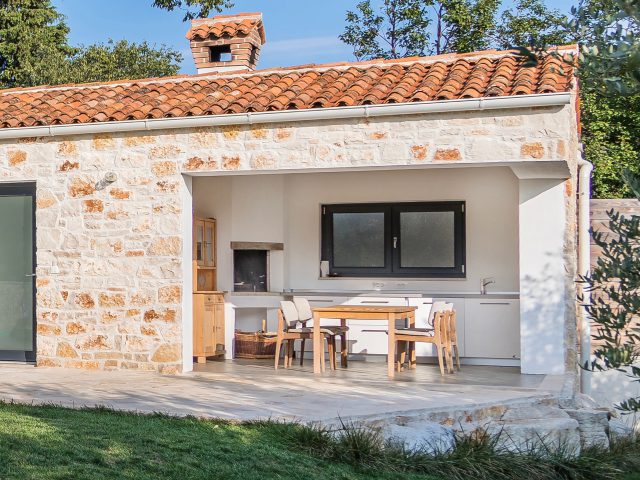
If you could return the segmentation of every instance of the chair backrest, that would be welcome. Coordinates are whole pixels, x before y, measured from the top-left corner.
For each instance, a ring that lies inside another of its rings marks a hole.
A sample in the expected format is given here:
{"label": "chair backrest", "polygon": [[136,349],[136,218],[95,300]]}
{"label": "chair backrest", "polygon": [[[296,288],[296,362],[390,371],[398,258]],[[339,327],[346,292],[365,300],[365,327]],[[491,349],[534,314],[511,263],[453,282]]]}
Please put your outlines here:
{"label": "chair backrest", "polygon": [[299,322],[298,312],[294,303],[290,301],[280,301],[281,309],[284,319],[285,325],[285,329],[292,328],[296,328]]}
{"label": "chair backrest", "polygon": [[442,342],[446,342],[447,332],[447,322],[448,312],[442,310],[434,312],[433,319],[434,336]]}
{"label": "chair backrest", "polygon": [[457,342],[457,315],[456,311],[452,309],[449,313],[450,313],[448,320],[448,326],[447,324],[449,339],[453,342]]}
{"label": "chair backrest", "polygon": [[453,304],[442,301],[435,301],[432,305],[428,319],[428,323],[430,326],[434,326],[434,320],[435,314],[439,312],[448,311],[453,309]]}
{"label": "chair backrest", "polygon": [[311,306],[307,298],[301,297],[294,297],[293,300],[298,313],[299,321],[304,323],[313,319],[313,314]]}
{"label": "chair backrest", "polygon": [[443,342],[447,343],[452,342],[457,342],[457,331],[456,318],[457,314],[454,309],[446,309],[435,314],[434,330],[438,331]]}

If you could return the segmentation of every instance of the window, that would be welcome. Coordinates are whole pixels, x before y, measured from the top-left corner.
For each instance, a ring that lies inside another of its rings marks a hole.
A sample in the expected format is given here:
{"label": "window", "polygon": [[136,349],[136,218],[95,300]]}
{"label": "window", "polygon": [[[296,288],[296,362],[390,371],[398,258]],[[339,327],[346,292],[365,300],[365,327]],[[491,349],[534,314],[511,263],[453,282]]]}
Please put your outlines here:
{"label": "window", "polygon": [[210,62],[214,63],[221,62],[227,62],[232,60],[231,48],[230,45],[223,45],[221,46],[214,46],[209,48],[210,58]]}
{"label": "window", "polygon": [[410,277],[465,278],[465,202],[430,202],[425,203],[364,204],[323,205],[322,210],[322,259],[329,262],[331,275],[350,277]]}
{"label": "window", "polygon": [[258,61],[258,53],[259,51],[257,47],[256,46],[252,46],[249,60],[249,64],[252,65],[256,65]]}

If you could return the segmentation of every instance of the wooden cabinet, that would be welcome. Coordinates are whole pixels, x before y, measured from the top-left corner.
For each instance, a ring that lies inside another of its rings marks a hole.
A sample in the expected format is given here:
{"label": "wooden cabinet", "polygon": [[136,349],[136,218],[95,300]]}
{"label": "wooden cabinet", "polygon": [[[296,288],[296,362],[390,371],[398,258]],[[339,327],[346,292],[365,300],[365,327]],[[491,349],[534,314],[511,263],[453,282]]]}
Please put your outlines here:
{"label": "wooden cabinet", "polygon": [[205,363],[207,357],[213,357],[225,354],[224,300],[224,294],[217,292],[209,293],[193,293],[193,315],[194,320],[193,329],[193,356],[197,358],[197,363]]}
{"label": "wooden cabinet", "polygon": [[206,219],[194,218],[193,229],[193,354],[198,363],[205,363],[207,357],[217,357],[225,354],[224,305],[224,295],[217,290],[216,237],[216,219]]}
{"label": "wooden cabinet", "polygon": [[465,353],[467,357],[502,359],[520,359],[520,317],[518,300],[486,299],[466,299],[465,304]]}
{"label": "wooden cabinet", "polygon": [[215,291],[217,287],[217,270],[216,225],[215,219],[205,219],[195,218],[193,226],[193,256],[194,292],[205,291]]}

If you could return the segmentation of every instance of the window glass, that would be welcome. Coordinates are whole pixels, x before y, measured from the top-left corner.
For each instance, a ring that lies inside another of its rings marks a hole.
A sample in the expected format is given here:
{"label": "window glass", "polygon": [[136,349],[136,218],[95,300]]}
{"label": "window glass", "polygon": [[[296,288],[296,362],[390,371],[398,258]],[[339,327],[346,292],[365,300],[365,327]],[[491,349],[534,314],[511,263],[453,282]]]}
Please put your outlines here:
{"label": "window glass", "polygon": [[400,213],[400,264],[402,268],[439,267],[455,268],[455,217],[453,211],[435,211],[431,212],[405,211]]}
{"label": "window glass", "polygon": [[322,209],[322,260],[329,262],[329,275],[334,276],[450,278],[464,278],[466,274],[465,267],[465,202],[418,202],[324,205]]}
{"label": "window glass", "polygon": [[0,196],[0,222],[5,228],[0,228],[0,350],[11,351],[33,351],[33,279],[31,275],[34,271],[33,260],[32,196],[23,196]]}
{"label": "window glass", "polygon": [[385,244],[384,240],[385,226],[385,212],[375,212],[373,213],[333,213],[333,266],[338,267],[365,267],[372,268],[385,266]]}

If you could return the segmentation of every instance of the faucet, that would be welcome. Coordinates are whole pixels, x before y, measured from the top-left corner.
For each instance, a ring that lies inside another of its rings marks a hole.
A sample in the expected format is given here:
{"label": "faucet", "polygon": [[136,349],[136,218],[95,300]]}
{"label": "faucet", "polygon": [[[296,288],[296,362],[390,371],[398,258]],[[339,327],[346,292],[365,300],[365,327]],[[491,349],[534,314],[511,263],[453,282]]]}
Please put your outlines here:
{"label": "faucet", "polygon": [[486,292],[486,287],[491,284],[495,284],[496,283],[492,276],[487,278],[482,278],[480,284],[480,291],[481,295],[486,295],[487,291]]}

